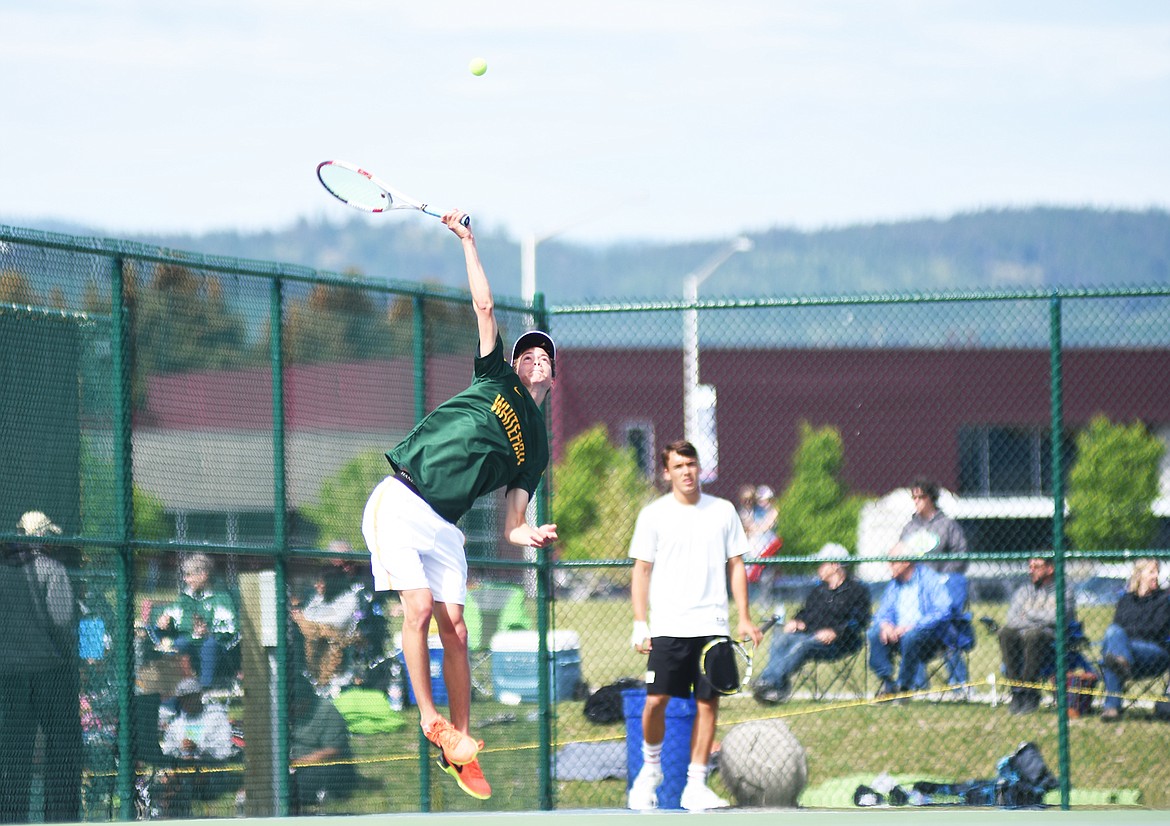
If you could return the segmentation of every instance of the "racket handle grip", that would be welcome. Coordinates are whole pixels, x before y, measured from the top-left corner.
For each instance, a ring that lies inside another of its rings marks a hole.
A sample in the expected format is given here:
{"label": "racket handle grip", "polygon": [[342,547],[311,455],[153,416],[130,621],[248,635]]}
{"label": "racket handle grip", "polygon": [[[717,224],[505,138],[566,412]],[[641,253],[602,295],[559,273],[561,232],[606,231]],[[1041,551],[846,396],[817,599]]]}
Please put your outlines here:
{"label": "racket handle grip", "polygon": [[[431,209],[425,204],[421,207],[421,211],[427,214],[441,219],[445,213],[435,211]],[[469,227],[471,222],[471,216],[466,213],[460,221],[460,222],[464,227]]]}

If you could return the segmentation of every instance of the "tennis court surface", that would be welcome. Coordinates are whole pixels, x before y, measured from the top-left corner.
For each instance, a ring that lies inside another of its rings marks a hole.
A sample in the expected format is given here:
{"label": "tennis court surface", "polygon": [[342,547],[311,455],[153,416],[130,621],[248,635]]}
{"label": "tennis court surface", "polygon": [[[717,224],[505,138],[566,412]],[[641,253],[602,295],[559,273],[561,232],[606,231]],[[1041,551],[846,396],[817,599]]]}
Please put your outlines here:
{"label": "tennis court surface", "polygon": [[[1136,826],[1140,824],[1167,824],[1167,812],[1158,810],[1096,810],[1088,809],[1064,811],[1054,808],[1035,810],[933,808],[898,808],[857,810],[735,809],[695,814],[678,811],[645,813],[626,810],[567,810],[524,812],[456,813],[369,815],[313,818],[314,826],[363,826],[363,821],[397,826],[454,826],[475,820],[489,826],[506,823],[533,824],[555,820],[557,826],[594,826],[611,817],[685,818],[689,826],[708,826],[717,822],[743,826],[775,826],[778,822],[806,824],[810,826],[845,826],[849,824],[911,822],[923,824],[936,823],[945,816],[948,826],[1040,826],[1044,824],[1060,824],[1064,826],[1085,826],[1103,823],[1107,819],[1111,826]],[[242,825],[271,826],[285,819],[246,818],[232,821]],[[175,826],[196,826],[207,821],[170,821]]]}

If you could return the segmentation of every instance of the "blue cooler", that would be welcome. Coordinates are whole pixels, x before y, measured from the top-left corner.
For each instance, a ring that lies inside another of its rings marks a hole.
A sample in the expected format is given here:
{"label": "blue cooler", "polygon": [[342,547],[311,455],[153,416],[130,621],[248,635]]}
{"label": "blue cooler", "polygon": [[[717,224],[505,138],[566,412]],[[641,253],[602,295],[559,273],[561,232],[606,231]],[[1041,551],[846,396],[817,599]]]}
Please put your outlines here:
{"label": "blue cooler", "polygon": [[[448,705],[448,693],[443,677],[442,665],[443,661],[443,649],[439,635],[429,635],[428,640],[428,645],[430,656],[430,670],[433,701],[437,705]],[[405,658],[401,651],[401,634],[395,637],[395,645],[400,649],[397,655],[403,667],[403,672],[407,678],[407,700],[410,705],[417,705],[414,691],[409,679],[409,672],[406,667]]]}
{"label": "blue cooler", "polygon": [[[658,809],[681,809],[681,793],[687,781],[687,771],[690,760],[691,736],[697,708],[694,700],[671,697],[667,704],[665,732],[661,760],[664,778],[657,791]],[[624,716],[626,720],[627,754],[627,791],[643,765],[642,744],[642,714],[645,704],[645,689],[628,689],[622,692]]]}
{"label": "blue cooler", "polygon": [[[538,634],[534,631],[506,631],[495,634],[491,641],[491,664],[494,697],[501,702],[538,702]],[[571,699],[581,679],[580,641],[578,633],[568,630],[555,630],[548,634],[548,649],[551,656],[549,682],[553,702]]]}

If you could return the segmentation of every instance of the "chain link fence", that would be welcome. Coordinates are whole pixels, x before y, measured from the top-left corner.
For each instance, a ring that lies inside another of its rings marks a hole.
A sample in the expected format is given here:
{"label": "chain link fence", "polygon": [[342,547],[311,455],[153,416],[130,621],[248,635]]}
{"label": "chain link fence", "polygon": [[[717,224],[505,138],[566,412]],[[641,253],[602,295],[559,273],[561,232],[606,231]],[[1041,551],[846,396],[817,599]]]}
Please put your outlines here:
{"label": "chain link fence", "polygon": [[[1035,742],[1065,784],[1047,795],[1052,804],[1166,806],[1166,775],[1155,758],[1166,735],[1167,638],[1165,589],[1116,611],[1135,568],[1159,567],[1161,589],[1166,583],[1169,397],[1160,388],[1169,363],[1166,291],[871,295],[867,296],[597,305],[553,308],[564,377],[554,415],[561,451],[552,489],[570,600],[558,604],[558,623],[581,629],[585,677],[592,686],[638,676],[642,661],[629,650],[628,568],[602,561],[623,558],[640,505],[663,492],[657,453],[683,434],[698,447],[707,491],[738,503],[760,565],[748,565],[754,618],[782,617],[757,655],[757,692],[723,699],[718,739],[748,721],[782,722],[804,749],[771,728],[774,749],[797,753],[792,762],[744,768],[743,739],[730,736],[721,791],[752,800],[754,784],[778,788],[808,767],[802,806],[852,807],[858,787],[912,791],[916,781],[946,785],[944,801],[957,802],[955,784],[997,779],[997,764],[1023,741]],[[921,651],[927,664],[917,675],[890,670],[876,632],[896,596],[889,583],[900,562],[924,550],[953,556],[930,565],[949,586],[949,611]],[[850,552],[849,573],[868,593],[871,612],[849,644],[810,656],[806,634],[786,633],[825,572],[818,556],[827,549]],[[929,523],[925,543],[907,528],[917,504],[910,492],[933,483],[940,487],[937,506],[958,522],[959,540]],[[1046,619],[1012,608],[1013,599],[1033,598],[1033,557],[1053,562],[1053,598]],[[579,805],[621,806],[624,783],[603,795],[579,786]],[[559,727],[564,741],[600,733],[579,720]],[[1114,615],[1133,637],[1125,649]],[[624,720],[612,726],[611,737],[625,738]],[[1124,657],[1123,668],[1105,668],[1111,657]]]}
{"label": "chain link fence", "polygon": [[[555,554],[530,557],[500,542],[499,501],[488,496],[460,524],[468,538],[474,729],[489,743],[481,762],[495,792],[487,804],[471,801],[433,767],[396,651],[397,601],[373,592],[359,526],[367,493],[387,471],[383,454],[427,411],[468,384],[474,336],[465,294],[403,282],[374,283],[281,265],[207,257],[3,227],[0,234],[0,409],[3,413],[0,538],[6,544],[2,734],[4,818],[18,822],[308,813],[622,807],[639,726],[615,687],[637,682],[646,664],[630,647],[628,540],[640,508],[661,492],[658,451],[684,434],[699,447],[706,491],[741,504],[751,534],[752,616],[795,618],[818,582],[825,545],[845,547],[850,575],[872,607],[843,656],[793,666],[785,684],[724,699],[717,741],[752,720],[795,736],[760,740],[752,751],[777,758],[746,771],[733,748],[721,753],[712,786],[746,803],[753,785],[801,785],[803,807],[853,807],[855,789],[995,778],[998,760],[1024,741],[1036,742],[1062,783],[1048,798],[1057,804],[1170,807],[1164,761],[1165,640],[1125,647],[1111,626],[1137,559],[1166,561],[1169,297],[1160,290],[905,295],[551,307],[496,304],[507,340],[535,322],[558,338],[558,383],[548,407],[555,459],[540,498],[563,538]],[[896,564],[925,550],[901,535],[915,508],[909,489],[919,477],[940,485],[939,507],[957,521],[966,541],[938,575],[963,586],[946,621],[960,642],[932,647],[924,667],[885,697],[869,629]],[[1054,560],[1062,629],[1036,664],[1005,669],[999,638],[1034,557]],[[23,570],[69,585],[55,615],[39,622],[61,657],[30,669],[28,651],[39,644],[13,596],[33,589]],[[759,650],[755,673],[772,676],[792,640],[778,623]],[[18,707],[21,684],[63,688]],[[1020,693],[1034,692],[1039,709],[1023,712]],[[14,530],[33,511],[47,520]]]}

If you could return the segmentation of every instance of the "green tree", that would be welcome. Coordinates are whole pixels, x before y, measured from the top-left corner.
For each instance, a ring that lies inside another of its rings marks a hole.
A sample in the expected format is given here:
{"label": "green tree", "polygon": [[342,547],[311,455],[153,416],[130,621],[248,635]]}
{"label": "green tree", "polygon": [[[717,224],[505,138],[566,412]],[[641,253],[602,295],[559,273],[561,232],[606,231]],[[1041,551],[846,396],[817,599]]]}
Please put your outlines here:
{"label": "green tree", "polygon": [[333,475],[322,481],[316,505],[307,505],[302,508],[305,519],[317,527],[320,547],[336,540],[346,541],[352,548],[364,548],[365,544],[361,529],[364,508],[371,492],[391,471],[382,450],[370,450],[354,457],[347,462]]}
{"label": "green tree", "polygon": [[245,320],[229,303],[219,278],[200,276],[187,267],[175,264],[156,264],[147,285],[127,286],[127,297],[132,309],[135,369],[145,375],[240,367],[247,366]]}
{"label": "green tree", "polygon": [[[426,351],[431,354],[463,354],[474,351],[478,344],[478,334],[470,301],[464,298],[451,299],[428,297],[423,300],[426,336]],[[412,299],[398,298],[392,306],[390,314],[392,321],[404,317],[408,308],[413,314]],[[501,333],[507,346],[509,335],[505,325],[501,319]],[[423,286],[434,288],[439,286],[433,283],[424,282]]]}
{"label": "green tree", "polygon": [[[88,536],[114,536],[117,526],[115,500],[114,467],[112,459],[98,456],[87,439],[83,438],[80,460],[80,488],[82,519],[82,534]],[[164,501],[135,484],[132,488],[132,502],[135,539],[161,541],[170,539],[173,533],[172,523],[166,515]]]}
{"label": "green tree", "polygon": [[27,276],[11,270],[0,271],[0,302],[21,305],[38,305],[42,304],[42,298],[33,287]]}
{"label": "green tree", "polygon": [[1159,523],[1151,508],[1159,493],[1159,466],[1166,447],[1138,421],[1131,425],[1115,424],[1102,415],[1094,418],[1086,429],[1076,436],[1077,458],[1070,471],[1067,500],[1070,516],[1066,532],[1074,547],[1083,550],[1144,549],[1154,540]]}
{"label": "green tree", "polygon": [[[148,379],[155,374],[247,367],[266,363],[266,354],[258,356],[246,349],[246,324],[244,316],[228,301],[219,278],[200,276],[187,267],[175,264],[156,264],[144,276],[141,265],[127,264],[125,284],[125,304],[131,318],[130,335],[132,402],[137,410],[146,404]],[[107,289],[90,280],[83,291],[83,306],[87,312],[108,315],[112,311]]]}
{"label": "green tree", "polygon": [[[303,299],[291,299],[286,304],[283,337],[286,357],[291,364],[355,361],[409,354],[410,324],[392,325],[384,309],[380,307],[375,294],[359,285],[314,284]],[[266,357],[268,344],[264,335],[263,348]]]}
{"label": "green tree", "polygon": [[135,485],[133,487],[132,500],[135,534],[135,538],[143,540],[165,540],[171,538],[173,532],[171,524],[165,513],[165,506],[161,499]]}
{"label": "green tree", "polygon": [[832,426],[816,427],[803,420],[799,425],[799,441],[793,457],[792,476],[778,503],[779,516],[776,531],[784,540],[782,554],[789,556],[807,556],[815,553],[826,543],[835,542],[852,549],[856,544],[859,517],[864,498],[849,494],[840,478],[844,462],[843,441],[838,430]]}
{"label": "green tree", "polygon": [[563,458],[553,468],[553,515],[561,539],[558,544],[560,555],[564,560],[621,559],[625,557],[639,510],[656,495],[656,488],[638,469],[632,449],[616,447],[610,443],[607,428],[602,424],[597,424],[571,440],[566,447]]}

